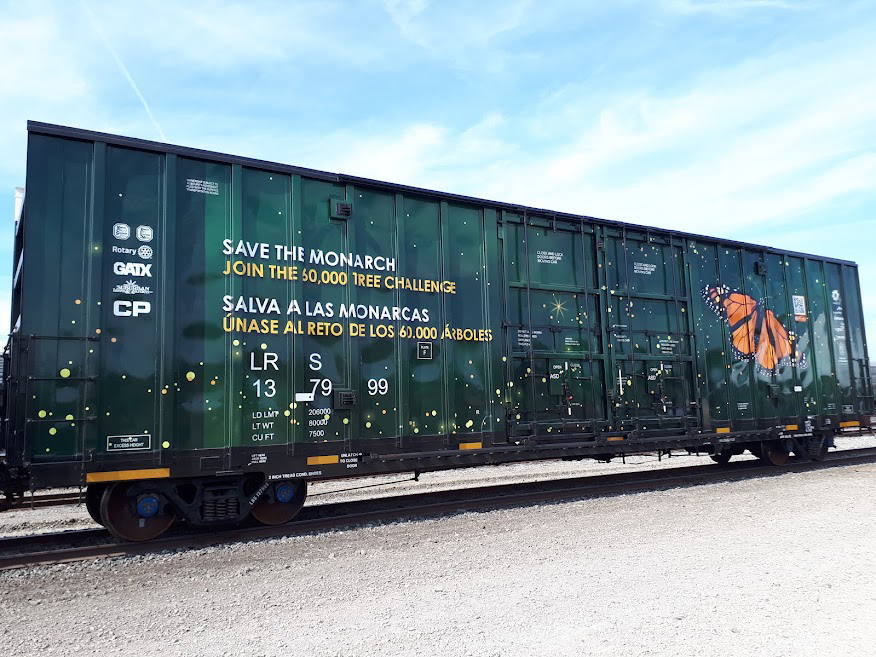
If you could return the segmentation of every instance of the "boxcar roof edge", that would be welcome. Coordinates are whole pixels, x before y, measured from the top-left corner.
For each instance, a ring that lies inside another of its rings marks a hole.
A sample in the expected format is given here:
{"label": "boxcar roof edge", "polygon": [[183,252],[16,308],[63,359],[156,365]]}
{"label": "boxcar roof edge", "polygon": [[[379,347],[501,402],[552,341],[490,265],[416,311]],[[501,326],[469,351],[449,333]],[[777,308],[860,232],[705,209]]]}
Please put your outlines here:
{"label": "boxcar roof edge", "polygon": [[246,166],[280,173],[301,175],[330,182],[360,184],[391,191],[451,200],[517,212],[532,213],[544,218],[554,218],[595,223],[617,228],[625,228],[696,240],[703,240],[724,245],[756,249],[775,254],[812,259],[857,267],[857,262],[836,258],[786,250],[770,246],[658,227],[636,224],[624,221],[614,220],[480,198],[343,174],[333,173],[320,170],[189,147],[36,121],[27,120],[27,132],[90,141],[96,141],[118,146],[173,154],[192,158]]}

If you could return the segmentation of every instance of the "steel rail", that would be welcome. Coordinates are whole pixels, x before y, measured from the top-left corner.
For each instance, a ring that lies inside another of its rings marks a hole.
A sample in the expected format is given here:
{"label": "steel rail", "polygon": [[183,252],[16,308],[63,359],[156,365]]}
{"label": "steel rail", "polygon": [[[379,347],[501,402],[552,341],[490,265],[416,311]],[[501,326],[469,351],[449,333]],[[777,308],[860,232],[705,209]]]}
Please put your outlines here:
{"label": "steel rail", "polygon": [[[38,545],[41,551],[0,556],[0,571],[33,566],[68,563],[110,557],[140,555],[171,550],[194,549],[238,542],[301,535],[329,529],[350,528],[372,523],[430,517],[459,512],[488,510],[624,493],[642,492],[772,476],[867,463],[876,461],[876,447],[832,452],[824,461],[792,461],[781,467],[765,465],[760,461],[743,461],[721,466],[690,466],[657,471],[647,471],[456,489],[445,491],[409,494],[349,502],[328,503],[306,507],[295,521],[281,526],[262,526],[216,531],[190,532],[142,543],[115,543],[103,529],[80,530],[0,539],[0,552]],[[101,540],[99,544],[70,546],[70,542]],[[60,546],[55,549],[44,549],[53,544]]]}

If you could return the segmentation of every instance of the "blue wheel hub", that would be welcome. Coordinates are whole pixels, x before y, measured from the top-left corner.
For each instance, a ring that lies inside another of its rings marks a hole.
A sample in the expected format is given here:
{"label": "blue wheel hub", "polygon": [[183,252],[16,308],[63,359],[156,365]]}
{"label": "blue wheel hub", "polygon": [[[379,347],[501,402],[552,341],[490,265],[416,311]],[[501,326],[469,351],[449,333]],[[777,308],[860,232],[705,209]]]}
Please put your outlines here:
{"label": "blue wheel hub", "polygon": [[284,503],[288,503],[294,498],[295,494],[294,487],[289,484],[280,484],[276,490],[276,497],[277,501]]}
{"label": "blue wheel hub", "polygon": [[159,500],[154,495],[147,495],[140,499],[137,504],[137,511],[140,516],[147,518],[156,515],[159,509]]}

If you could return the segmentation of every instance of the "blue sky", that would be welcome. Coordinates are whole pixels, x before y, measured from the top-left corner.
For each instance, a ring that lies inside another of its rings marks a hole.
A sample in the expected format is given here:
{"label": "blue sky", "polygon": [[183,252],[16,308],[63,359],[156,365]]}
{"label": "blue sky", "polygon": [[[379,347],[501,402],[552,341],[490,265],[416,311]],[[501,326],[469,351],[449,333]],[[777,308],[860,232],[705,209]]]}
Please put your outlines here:
{"label": "blue sky", "polygon": [[[0,59],[4,64],[0,108],[0,206],[11,219],[14,186],[24,184],[27,118],[157,140],[459,193],[736,239],[858,261],[870,336],[876,331],[876,2],[763,0],[541,1],[468,2],[401,0],[350,2],[18,2],[0,2]],[[0,329],[7,330],[12,221],[0,222]]]}

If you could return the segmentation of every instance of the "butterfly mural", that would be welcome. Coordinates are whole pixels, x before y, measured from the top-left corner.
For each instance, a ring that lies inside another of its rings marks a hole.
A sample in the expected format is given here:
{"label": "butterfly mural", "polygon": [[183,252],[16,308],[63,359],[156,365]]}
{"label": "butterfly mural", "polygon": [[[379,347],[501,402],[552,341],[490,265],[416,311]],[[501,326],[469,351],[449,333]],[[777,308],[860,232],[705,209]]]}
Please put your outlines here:
{"label": "butterfly mural", "polygon": [[765,373],[773,373],[781,365],[793,364],[799,369],[805,368],[807,364],[803,353],[795,353],[792,345],[793,335],[788,332],[772,311],[764,307],[763,303],[737,290],[721,285],[707,285],[702,290],[702,297],[710,308],[727,323],[730,332],[733,354],[737,359],[755,361],[759,372]]}

